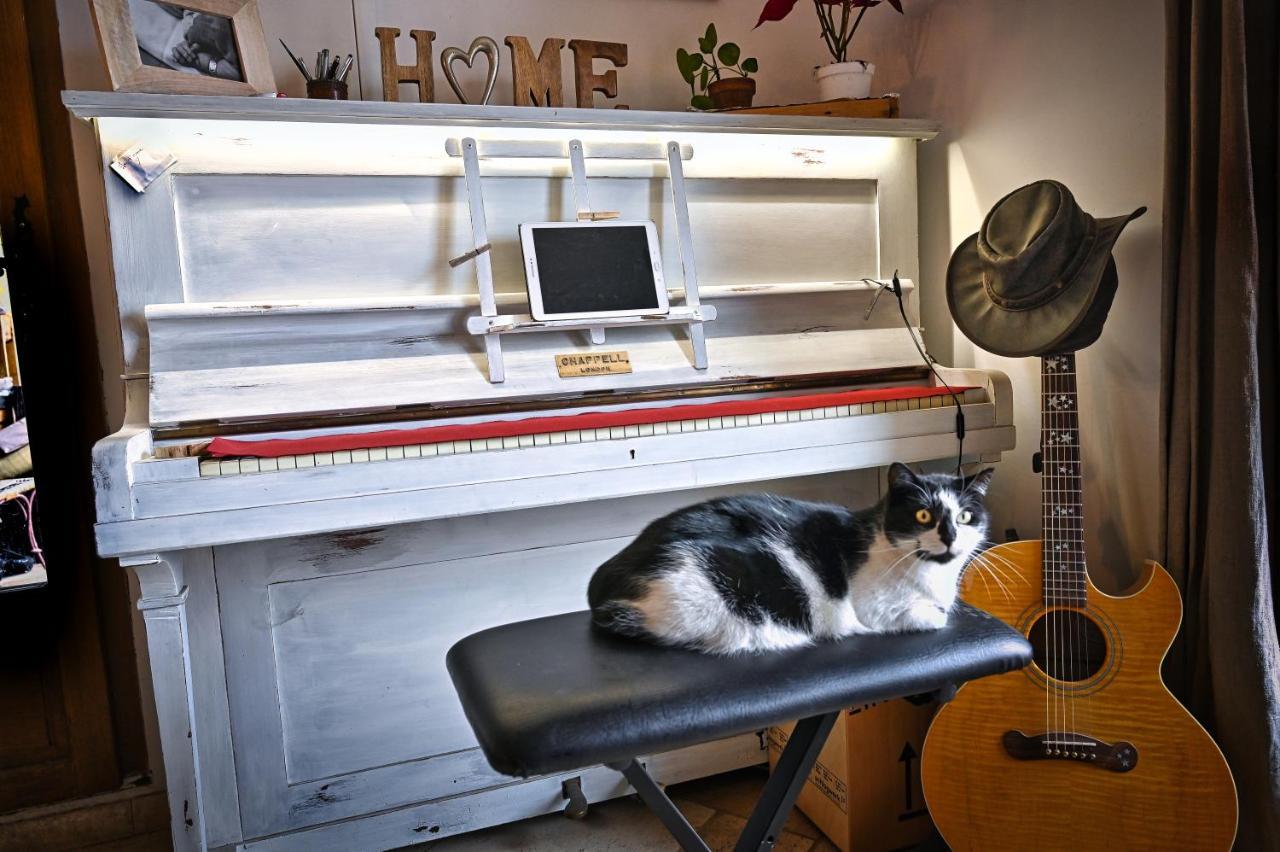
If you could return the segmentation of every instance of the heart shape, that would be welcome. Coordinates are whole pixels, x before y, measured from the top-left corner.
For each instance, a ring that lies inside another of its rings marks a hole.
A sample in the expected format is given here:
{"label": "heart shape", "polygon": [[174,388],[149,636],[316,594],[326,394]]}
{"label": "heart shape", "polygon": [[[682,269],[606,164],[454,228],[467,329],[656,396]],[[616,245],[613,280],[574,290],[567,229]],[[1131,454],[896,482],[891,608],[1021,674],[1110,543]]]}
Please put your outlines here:
{"label": "heart shape", "polygon": [[492,38],[481,36],[474,39],[466,53],[458,47],[448,47],[441,52],[441,64],[447,81],[461,103],[469,104],[454,74],[452,63],[456,60],[462,61],[471,69],[478,54],[484,54],[488,57],[489,67],[480,104],[487,104],[495,86],[499,68],[500,56],[497,44]]}

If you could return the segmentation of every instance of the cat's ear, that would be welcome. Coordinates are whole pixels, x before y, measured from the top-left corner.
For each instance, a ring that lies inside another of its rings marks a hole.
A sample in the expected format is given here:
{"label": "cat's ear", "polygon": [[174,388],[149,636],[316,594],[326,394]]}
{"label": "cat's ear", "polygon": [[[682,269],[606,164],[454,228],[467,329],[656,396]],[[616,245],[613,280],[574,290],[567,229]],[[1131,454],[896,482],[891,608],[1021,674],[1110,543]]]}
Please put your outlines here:
{"label": "cat's ear", "polygon": [[980,495],[985,495],[989,487],[992,478],[994,474],[994,468],[986,468],[973,476],[964,480],[963,492],[974,492]]}
{"label": "cat's ear", "polygon": [[914,484],[918,485],[918,480],[915,474],[904,464],[899,462],[895,462],[890,465],[888,472],[888,481],[891,488],[903,484]]}

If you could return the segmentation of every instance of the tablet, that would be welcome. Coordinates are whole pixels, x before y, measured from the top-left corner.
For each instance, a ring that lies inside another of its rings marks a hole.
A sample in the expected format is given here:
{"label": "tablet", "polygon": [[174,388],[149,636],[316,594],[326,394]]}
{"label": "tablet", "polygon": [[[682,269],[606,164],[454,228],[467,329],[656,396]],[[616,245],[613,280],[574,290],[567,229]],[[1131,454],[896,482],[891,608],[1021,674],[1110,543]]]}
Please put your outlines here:
{"label": "tablet", "polygon": [[558,222],[521,224],[519,228],[531,313],[535,320],[576,319],[666,314],[669,306],[662,270],[662,260],[654,223],[650,221],[607,221],[603,222]]}

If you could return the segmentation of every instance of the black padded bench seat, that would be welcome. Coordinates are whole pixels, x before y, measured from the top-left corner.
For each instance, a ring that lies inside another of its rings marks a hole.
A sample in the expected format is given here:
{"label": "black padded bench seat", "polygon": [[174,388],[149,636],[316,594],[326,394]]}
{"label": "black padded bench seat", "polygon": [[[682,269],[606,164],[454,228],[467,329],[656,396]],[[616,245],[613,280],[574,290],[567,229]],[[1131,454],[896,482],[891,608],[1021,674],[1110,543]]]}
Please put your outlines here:
{"label": "black padded bench seat", "polygon": [[717,657],[616,637],[594,628],[586,611],[497,626],[462,639],[448,651],[447,666],[467,717],[490,764],[504,774],[525,777],[606,764],[621,771],[687,849],[706,849],[679,815],[633,758],[761,729],[776,724],[801,719],[738,848],[769,848],[840,709],[860,704],[937,691],[946,694],[968,680],[1021,668],[1031,660],[1031,647],[1022,635],[987,614],[959,605],[942,631],[886,636],[860,636],[785,652]]}

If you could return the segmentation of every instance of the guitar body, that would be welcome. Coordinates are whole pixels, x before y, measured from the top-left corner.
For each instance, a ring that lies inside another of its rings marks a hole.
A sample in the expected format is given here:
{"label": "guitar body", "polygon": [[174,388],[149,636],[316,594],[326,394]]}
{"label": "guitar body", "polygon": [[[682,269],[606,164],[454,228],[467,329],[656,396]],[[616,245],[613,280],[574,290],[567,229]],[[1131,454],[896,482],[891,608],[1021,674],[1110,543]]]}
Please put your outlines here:
{"label": "guitar body", "polygon": [[[963,599],[1023,631],[1037,648],[1036,661],[1024,670],[968,683],[937,714],[923,747],[921,774],[927,805],[943,838],[954,850],[1229,850],[1236,834],[1237,803],[1232,775],[1216,743],[1162,683],[1160,666],[1181,622],[1181,600],[1173,580],[1163,568],[1150,561],[1134,595],[1114,598],[1088,584],[1088,603],[1082,607],[1045,607],[1040,540],[1000,545],[985,554],[995,570],[969,569],[962,590]],[[1052,637],[1055,632],[1091,652],[1073,656],[1077,670],[1047,679],[1045,671],[1054,671]],[[1055,756],[1044,753],[1069,730],[1062,753],[1091,740],[1108,746]],[[1011,730],[1042,741],[1023,740]]]}

